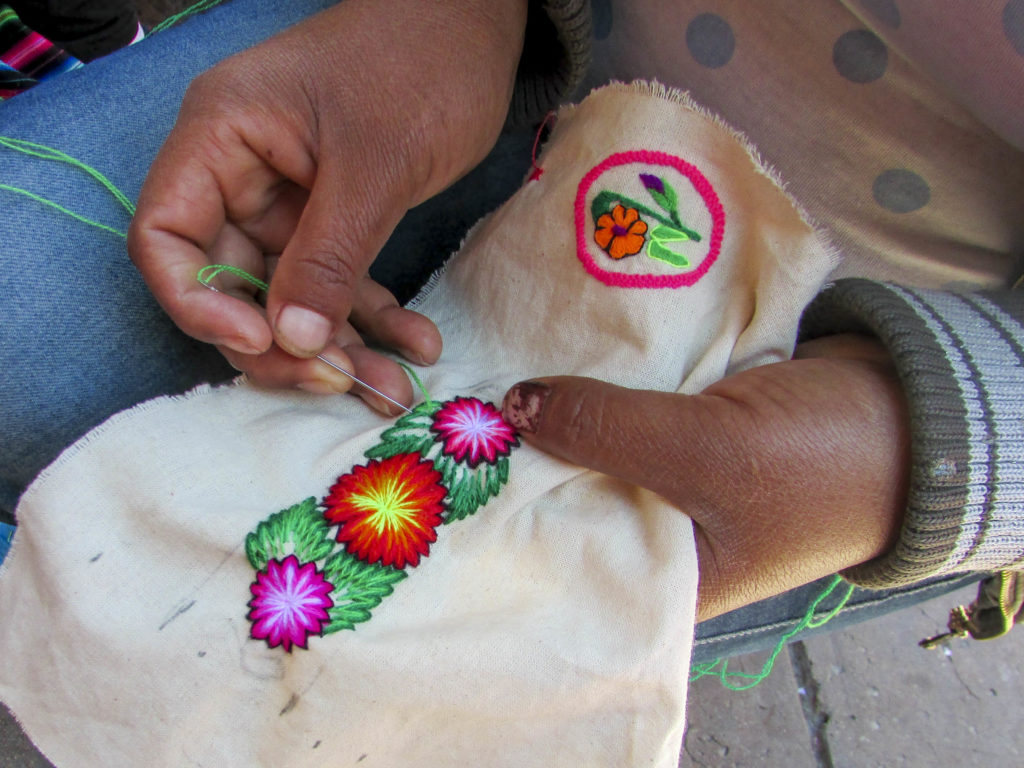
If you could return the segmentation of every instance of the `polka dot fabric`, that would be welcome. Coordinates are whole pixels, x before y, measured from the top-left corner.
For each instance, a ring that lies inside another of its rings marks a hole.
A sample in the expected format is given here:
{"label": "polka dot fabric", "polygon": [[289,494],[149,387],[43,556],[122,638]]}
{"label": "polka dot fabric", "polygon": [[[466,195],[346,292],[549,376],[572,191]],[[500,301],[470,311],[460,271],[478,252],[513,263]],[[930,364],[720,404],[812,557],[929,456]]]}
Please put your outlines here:
{"label": "polka dot fabric", "polygon": [[1015,278],[1024,239],[1024,0],[854,0],[808,3],[797,0],[766,0],[754,10],[748,0],[678,0],[593,0],[596,35],[590,87],[609,80],[654,79],[681,88],[746,135],[845,256],[834,276],[862,276],[934,288],[1001,285]]}

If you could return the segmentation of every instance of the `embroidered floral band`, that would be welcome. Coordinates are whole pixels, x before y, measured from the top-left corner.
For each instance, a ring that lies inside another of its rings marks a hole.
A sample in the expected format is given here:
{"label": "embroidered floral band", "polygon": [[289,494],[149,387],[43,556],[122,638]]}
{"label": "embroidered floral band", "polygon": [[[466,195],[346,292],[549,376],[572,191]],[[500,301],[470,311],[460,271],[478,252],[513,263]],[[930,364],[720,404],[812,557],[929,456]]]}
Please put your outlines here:
{"label": "embroidered floral band", "polygon": [[381,441],[365,452],[368,462],[339,477],[320,504],[313,497],[264,519],[247,537],[244,549],[257,577],[250,587],[250,636],[290,652],[293,647],[307,648],[309,635],[322,635],[353,627],[371,618],[371,612],[428,552],[438,526],[468,517],[499,492],[509,476],[509,454],[519,443],[516,431],[504,421],[495,405],[473,398],[458,397],[449,401],[423,403],[382,433]]}

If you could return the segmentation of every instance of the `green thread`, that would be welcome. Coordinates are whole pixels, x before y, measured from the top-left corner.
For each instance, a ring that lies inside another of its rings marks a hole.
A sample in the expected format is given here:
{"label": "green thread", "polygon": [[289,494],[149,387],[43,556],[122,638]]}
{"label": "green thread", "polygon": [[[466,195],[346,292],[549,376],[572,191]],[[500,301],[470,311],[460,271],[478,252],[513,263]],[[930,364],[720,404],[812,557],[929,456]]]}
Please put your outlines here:
{"label": "green thread", "polygon": [[4,190],[22,195],[32,200],[55,209],[81,222],[107,232],[114,234],[123,239],[127,237],[126,232],[121,231],[109,226],[93,220],[76,213],[52,201],[35,194],[27,190],[0,183],[0,190]]}
{"label": "green thread", "polygon": [[[32,157],[65,163],[83,171],[100,184],[123,206],[130,216],[134,216],[136,209],[135,205],[119,188],[97,169],[55,148],[29,141],[4,136],[0,136],[0,146]],[[127,233],[74,212],[63,206],[47,198],[25,189],[5,184],[0,184],[0,190],[6,191],[21,195],[36,202],[54,209],[80,222],[115,235],[123,239],[127,237]]]}
{"label": "green thread", "polygon": [[132,217],[136,211],[136,206],[122,191],[101,172],[85,163],[55,148],[29,141],[0,136],[0,145],[26,155],[43,159],[62,162],[82,170],[98,182],[113,195]]}
{"label": "green thread", "polygon": [[261,290],[266,291],[270,288],[267,283],[241,268],[230,265],[222,264],[212,264],[202,267],[197,273],[197,280],[206,287],[213,287],[210,282],[221,273],[227,273],[245,280],[259,288]]}
{"label": "green thread", "polygon": [[191,16],[214,7],[222,2],[222,0],[200,0],[198,2],[178,13],[171,16],[154,26],[149,33],[151,35],[165,30],[176,24],[180,21]]}
{"label": "green thread", "polygon": [[[820,618],[816,619],[815,614],[819,605],[836,590],[843,580],[840,575],[835,575],[830,583],[813,601],[801,621],[781,637],[758,673],[728,672],[728,660],[718,659],[700,664],[695,664],[691,669],[690,683],[704,677],[713,676],[719,678],[722,686],[732,691],[743,691],[755,687],[770,675],[777,657],[788,642],[799,633],[808,628],[818,628],[829,622],[845,607],[853,593],[854,588],[853,584],[847,584],[846,592],[835,607]],[[730,678],[738,678],[746,681],[742,683],[730,682]]]}
{"label": "green thread", "polygon": [[424,405],[434,405],[435,403],[431,397],[430,394],[420,378],[408,364],[398,361],[398,364],[407,374],[411,378],[422,394],[424,398]]}

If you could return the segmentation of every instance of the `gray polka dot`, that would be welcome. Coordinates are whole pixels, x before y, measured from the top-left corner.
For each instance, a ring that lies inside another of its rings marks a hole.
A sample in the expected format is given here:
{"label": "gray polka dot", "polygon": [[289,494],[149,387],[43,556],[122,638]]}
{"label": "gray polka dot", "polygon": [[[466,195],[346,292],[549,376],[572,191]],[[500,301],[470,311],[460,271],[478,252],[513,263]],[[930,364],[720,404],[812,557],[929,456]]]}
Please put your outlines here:
{"label": "gray polka dot", "polygon": [[873,33],[867,30],[861,29],[847,32],[840,36],[833,47],[833,62],[836,69],[842,77],[856,83],[868,83],[878,79],[884,75],[887,66],[888,54],[885,44]]}
{"label": "gray polka dot", "polygon": [[1018,54],[1024,57],[1024,0],[1010,0],[1003,10],[1002,19],[1005,33],[1011,45]]}
{"label": "gray polka dot", "polygon": [[613,16],[611,0],[592,0],[592,6],[594,37],[598,40],[603,40],[609,37],[612,27],[612,22]]}
{"label": "gray polka dot", "polygon": [[889,27],[895,29],[899,29],[901,22],[901,17],[899,9],[894,0],[861,0],[861,3],[868,12],[874,17]]}
{"label": "gray polka dot", "polygon": [[915,211],[927,205],[930,200],[931,192],[927,182],[917,174],[907,169],[891,169],[883,172],[875,179],[872,190],[875,201],[884,208],[894,213],[907,213]]}
{"label": "gray polka dot", "polygon": [[689,24],[686,31],[686,44],[693,58],[701,65],[708,68],[719,68],[728,63],[732,57],[735,49],[735,36],[731,27],[726,20],[716,14],[705,13],[697,16]]}

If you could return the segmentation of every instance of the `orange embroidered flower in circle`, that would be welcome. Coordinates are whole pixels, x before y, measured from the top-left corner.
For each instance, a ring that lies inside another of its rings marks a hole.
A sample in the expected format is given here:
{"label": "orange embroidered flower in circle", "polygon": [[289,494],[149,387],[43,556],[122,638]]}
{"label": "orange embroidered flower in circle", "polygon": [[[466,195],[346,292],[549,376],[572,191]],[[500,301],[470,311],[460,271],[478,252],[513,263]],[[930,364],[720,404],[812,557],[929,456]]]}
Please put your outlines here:
{"label": "orange embroidered flower in circle", "polygon": [[324,516],[328,522],[340,525],[336,539],[345,544],[349,553],[364,561],[402,569],[418,565],[421,556],[428,556],[430,544],[436,540],[436,527],[442,522],[443,504],[447,491],[440,483],[442,476],[430,461],[423,460],[418,453],[398,455],[353,468],[352,473],[339,477],[324,500]]}
{"label": "orange embroidered flower in circle", "polygon": [[618,259],[639,253],[644,246],[647,224],[639,218],[638,210],[618,204],[610,213],[605,213],[598,218],[594,238],[597,243],[611,258]]}

